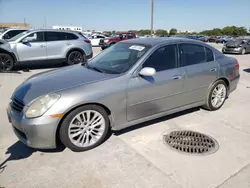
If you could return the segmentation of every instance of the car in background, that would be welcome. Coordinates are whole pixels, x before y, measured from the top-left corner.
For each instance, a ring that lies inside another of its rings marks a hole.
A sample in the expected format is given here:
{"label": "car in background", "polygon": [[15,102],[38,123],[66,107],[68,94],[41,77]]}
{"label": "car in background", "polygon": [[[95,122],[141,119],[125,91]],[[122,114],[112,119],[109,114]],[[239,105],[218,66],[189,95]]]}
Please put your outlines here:
{"label": "car in background", "polygon": [[250,53],[250,39],[234,39],[236,40],[231,40],[226,43],[225,44],[222,49],[222,52],[225,53],[241,54],[243,55],[247,53]]}
{"label": "car in background", "polygon": [[100,34],[93,34],[90,39],[92,46],[99,46],[101,38],[102,39],[108,38],[104,35]]}
{"label": "car in background", "polygon": [[214,43],[216,41],[216,37],[212,36],[211,35],[208,39],[208,42]]}
{"label": "car in background", "polygon": [[131,32],[126,32],[122,33],[119,33],[111,35],[109,38],[101,39],[99,45],[100,47],[101,45],[102,50],[103,50],[117,43],[118,42],[125,40],[131,39],[135,39],[136,38],[136,34]]}
{"label": "car in background", "polygon": [[19,86],[14,92],[7,110],[7,115],[14,132],[21,142],[31,147],[43,149],[56,148],[58,139],[67,147],[73,151],[86,151],[99,145],[104,141],[110,130],[118,130],[147,121],[191,108],[202,106],[211,111],[220,109],[230,94],[236,89],[240,78],[239,65],[236,59],[226,56],[211,46],[196,40],[192,40],[176,38],[150,38],[127,40],[118,43],[105,50],[85,64],[58,69],[32,76]]}
{"label": "car in background", "polygon": [[0,58],[2,61],[0,67],[3,70],[12,70],[16,64],[34,61],[40,62],[45,61],[60,61],[65,62],[69,65],[71,65],[83,62],[87,59],[91,58],[93,55],[91,43],[88,39],[78,32],[66,30],[52,30],[43,29],[39,30],[31,30],[23,32],[10,39],[5,43],[0,45]]}
{"label": "car in background", "polygon": [[231,40],[233,40],[233,37],[219,37],[214,41],[217,43],[223,43],[223,44]]}
{"label": "car in background", "polygon": [[209,37],[208,36],[204,36],[197,39],[201,40],[200,41],[204,42],[208,42]]}
{"label": "car in background", "polygon": [[12,38],[20,33],[21,33],[28,30],[27,28],[8,28],[4,30],[3,31],[0,35],[0,39],[2,39],[7,40]]}

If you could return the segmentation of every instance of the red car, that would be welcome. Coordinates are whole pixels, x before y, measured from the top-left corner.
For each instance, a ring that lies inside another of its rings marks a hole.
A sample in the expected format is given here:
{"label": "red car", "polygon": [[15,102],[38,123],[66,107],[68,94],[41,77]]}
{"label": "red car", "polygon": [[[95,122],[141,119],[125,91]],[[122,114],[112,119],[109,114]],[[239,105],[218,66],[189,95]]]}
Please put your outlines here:
{"label": "red car", "polygon": [[103,50],[114,44],[123,40],[133,39],[136,38],[136,34],[134,33],[126,32],[124,33],[119,33],[111,35],[109,38],[101,39],[99,45]]}

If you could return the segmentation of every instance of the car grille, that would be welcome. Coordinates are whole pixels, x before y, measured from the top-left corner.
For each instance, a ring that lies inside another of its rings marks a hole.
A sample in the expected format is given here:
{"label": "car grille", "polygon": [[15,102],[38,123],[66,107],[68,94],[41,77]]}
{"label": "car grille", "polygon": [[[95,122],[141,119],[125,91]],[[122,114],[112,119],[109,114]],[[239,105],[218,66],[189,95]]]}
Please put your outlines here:
{"label": "car grille", "polygon": [[22,111],[25,105],[24,104],[24,103],[15,97],[13,97],[12,100],[11,104],[10,104],[12,109],[15,111],[20,112]]}
{"label": "car grille", "polygon": [[226,46],[228,48],[232,48],[230,49],[234,48],[236,48],[238,47]]}

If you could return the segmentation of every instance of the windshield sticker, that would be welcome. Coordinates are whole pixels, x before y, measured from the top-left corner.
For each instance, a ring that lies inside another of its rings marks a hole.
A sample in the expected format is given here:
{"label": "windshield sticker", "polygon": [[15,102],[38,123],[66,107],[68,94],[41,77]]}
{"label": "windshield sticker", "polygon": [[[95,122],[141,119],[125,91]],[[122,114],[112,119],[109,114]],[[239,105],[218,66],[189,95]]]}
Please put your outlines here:
{"label": "windshield sticker", "polygon": [[140,51],[144,50],[145,47],[136,45],[131,45],[133,46],[129,47],[129,49]]}

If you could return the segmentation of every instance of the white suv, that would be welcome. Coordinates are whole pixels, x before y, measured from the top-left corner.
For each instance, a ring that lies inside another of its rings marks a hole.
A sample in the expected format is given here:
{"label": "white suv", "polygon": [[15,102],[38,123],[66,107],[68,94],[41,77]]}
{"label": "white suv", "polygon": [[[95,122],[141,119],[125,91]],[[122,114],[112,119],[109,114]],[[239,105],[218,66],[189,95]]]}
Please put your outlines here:
{"label": "white suv", "polygon": [[93,56],[92,47],[90,40],[83,36],[81,33],[73,31],[49,30],[29,30],[21,33],[10,39],[6,42],[0,45],[0,70],[12,70],[17,63],[21,63],[39,61],[58,61],[66,62],[70,65],[80,63],[85,61]]}

